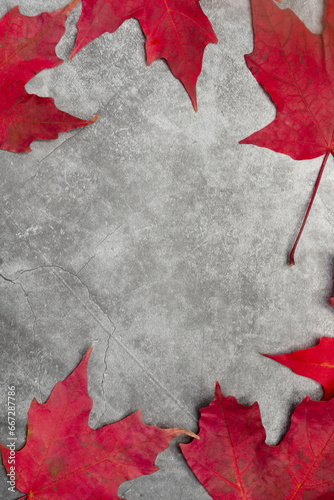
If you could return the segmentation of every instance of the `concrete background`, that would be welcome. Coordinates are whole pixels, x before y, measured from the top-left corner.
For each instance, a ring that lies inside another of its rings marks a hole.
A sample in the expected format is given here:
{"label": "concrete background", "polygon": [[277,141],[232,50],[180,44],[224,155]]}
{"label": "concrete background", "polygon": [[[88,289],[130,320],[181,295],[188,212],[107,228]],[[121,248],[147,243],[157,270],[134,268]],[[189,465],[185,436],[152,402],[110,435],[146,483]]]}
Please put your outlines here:
{"label": "concrete background", "polygon": [[[322,159],[296,162],[287,156],[238,142],[275,118],[275,107],[247,69],[242,56],[254,47],[249,0],[203,0],[201,5],[215,29],[220,44],[207,46],[198,87],[199,114],[195,114],[182,84],[174,78],[163,60],[145,65],[144,39],[137,20],[127,21],[115,34],[102,36],[69,62],[80,7],[69,17],[67,34],[58,47],[58,55],[67,61],[60,67],[43,72],[27,85],[27,91],[54,97],[59,108],[86,119],[101,113],[96,125],[61,136],[57,141],[33,143],[33,153],[20,155],[1,151],[1,275],[1,354],[0,429],[2,442],[7,438],[6,417],[7,384],[17,385],[17,429],[20,446],[24,444],[28,409],[33,396],[44,403],[56,382],[67,377],[91,345],[95,346],[89,366],[89,391],[95,402],[90,422],[94,428],[116,421],[141,408],[145,423],[198,430],[199,409],[212,401],[216,379],[220,382],[224,393],[235,395],[241,403],[259,402],[269,444],[276,444],[287,430],[292,409],[308,394],[317,399],[323,394],[320,386],[259,355],[258,351],[276,353],[312,346],[321,336],[334,334],[334,310],[328,301],[333,291],[334,182],[333,159],[329,164],[292,268],[287,267],[287,255],[299,229]],[[159,472],[124,484],[119,495],[130,500],[206,500],[210,498],[186,464],[175,440],[170,448],[158,457]],[[317,0],[286,1],[313,31],[320,31],[325,2]],[[32,15],[66,5],[62,0],[20,0],[21,12]],[[17,498],[8,494],[4,469],[0,472],[0,498]],[[0,16],[16,4],[17,0],[1,1]]]}

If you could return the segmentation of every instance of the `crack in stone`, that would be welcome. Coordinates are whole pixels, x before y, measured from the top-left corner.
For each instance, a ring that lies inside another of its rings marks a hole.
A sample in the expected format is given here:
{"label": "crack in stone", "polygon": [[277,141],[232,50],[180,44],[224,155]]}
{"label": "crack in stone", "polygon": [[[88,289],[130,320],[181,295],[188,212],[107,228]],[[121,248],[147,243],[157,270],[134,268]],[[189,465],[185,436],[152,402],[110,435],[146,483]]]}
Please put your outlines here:
{"label": "crack in stone", "polygon": [[96,426],[102,418],[103,418],[105,414],[107,409],[106,402],[105,391],[104,386],[105,378],[107,374],[108,367],[107,358],[107,354],[109,350],[110,346],[110,343],[112,336],[115,333],[116,329],[111,333],[110,331],[107,340],[107,342],[104,357],[104,370],[102,376],[101,384],[104,407],[100,416],[97,421],[97,422]]}
{"label": "crack in stone", "polygon": [[95,249],[95,252],[87,261],[79,270],[77,273],[79,275],[83,270],[89,263],[90,261],[94,259],[97,253],[98,248],[111,236],[115,234],[124,224],[125,223],[122,223],[114,230],[101,240],[98,244]]}
{"label": "crack in stone", "polygon": [[[56,264],[44,264],[46,265],[41,265],[34,268],[23,270],[18,271],[20,275],[36,271],[40,269],[52,269],[50,270],[58,269],[62,271],[63,273],[68,274],[76,278],[80,283],[87,291],[90,302],[96,307],[103,315],[107,317],[110,324],[112,326],[113,332],[116,330],[115,325],[109,316],[99,305],[92,297],[91,291],[87,285],[78,274],[73,271]],[[74,292],[71,287],[65,282],[68,288],[69,288],[73,294]],[[55,271],[55,275],[63,281],[65,281],[58,275]]]}
{"label": "crack in stone", "polygon": [[[116,331],[116,327],[115,325],[109,316],[99,305],[92,297],[91,292],[89,288],[85,282],[74,272],[70,270],[66,269],[59,265],[41,265],[34,268],[19,271],[20,275],[36,271],[40,269],[52,269],[55,275],[77,299],[81,302],[83,306],[94,318],[102,328],[105,333],[107,337],[106,342],[106,346],[104,358],[104,370],[102,376],[101,384],[104,407],[101,419],[106,410],[106,404],[105,389],[104,387],[106,374],[108,369],[107,356],[110,346],[110,342]],[[111,330],[107,329],[90,309],[86,307],[82,300],[77,295],[64,279],[56,273],[54,269],[58,269],[76,278],[80,283],[86,290],[90,301],[108,320],[111,326]],[[23,289],[22,285],[20,284],[22,288]]]}
{"label": "crack in stone", "polygon": [[6,277],[2,274],[0,272],[0,276],[4,281],[14,284],[14,285],[18,283],[14,283],[16,282]]}
{"label": "crack in stone", "polygon": [[[98,421],[102,418],[106,411],[106,402],[104,385],[108,367],[107,360],[107,355],[112,338],[116,343],[142,371],[154,385],[164,392],[171,401],[189,418],[196,423],[195,417],[171,394],[169,390],[165,388],[153,374],[149,372],[146,368],[128,348],[122,341],[115,336],[116,329],[115,325],[109,316],[93,298],[90,289],[82,279],[73,271],[66,269],[59,265],[44,264],[30,269],[20,270],[17,272],[21,275],[27,273],[36,271],[40,269],[51,269],[54,274],[64,285],[75,298],[81,303],[84,308],[95,320],[99,324],[106,335],[106,342],[107,342],[104,359],[105,368],[102,377],[102,391],[104,406],[101,416]],[[107,318],[112,328],[111,331],[107,329],[96,315],[84,302],[71,287],[64,278],[63,278],[56,272],[56,268],[76,278],[87,291],[90,302]]]}
{"label": "crack in stone", "polygon": [[33,317],[32,329],[33,333],[33,339],[35,343],[36,337],[36,333],[35,329],[37,320],[37,318],[31,303],[29,299],[29,294],[25,289],[21,283],[16,280],[13,280],[7,277],[0,273],[0,277],[5,281],[14,285],[15,286],[19,286],[23,292],[24,295],[26,299],[30,310]]}
{"label": "crack in stone", "polygon": [[[51,269],[54,274],[77,300],[81,303],[84,308],[95,320],[101,327],[107,336],[107,342],[104,359],[105,368],[102,377],[102,392],[105,410],[101,413],[104,414],[106,410],[106,405],[104,383],[108,367],[107,360],[107,355],[112,337],[119,346],[139,367],[148,378],[159,388],[186,414],[193,420],[195,420],[189,412],[183,408],[179,401],[150,373],[121,341],[114,336],[116,329],[115,325],[107,313],[103,311],[99,305],[92,297],[90,289],[78,275],[74,272],[66,269],[59,265],[46,264],[34,268],[18,271],[21,274],[32,272],[38,269],[47,268]],[[107,329],[96,315],[75,292],[67,282],[65,279],[56,272],[56,268],[75,277],[87,291],[90,302],[95,305],[102,314],[107,317],[112,329],[111,331]],[[21,230],[20,226],[7,210],[3,207],[4,211],[16,227]],[[42,252],[35,244],[30,245],[40,254],[43,260],[47,262],[47,259]],[[14,284],[14,281],[1,275],[1,278]],[[114,234],[121,226],[120,226],[113,231]],[[25,294],[24,289],[20,283],[15,283],[20,285]],[[104,240],[111,236],[111,232]],[[99,245],[103,243],[103,239],[102,241]]]}
{"label": "crack in stone", "polygon": [[[32,327],[33,337],[33,341],[35,345],[36,339],[36,329],[37,317],[35,312],[29,299],[29,294],[25,289],[21,283],[11,279],[7,277],[0,273],[0,278],[1,278],[6,282],[11,284],[15,286],[19,286],[21,289],[25,297],[32,315],[33,317]],[[39,366],[39,376],[37,380],[33,380],[29,375],[29,379],[35,384],[37,382],[40,395],[41,395],[40,380],[40,363]],[[22,372],[26,375],[23,369],[21,368]]]}
{"label": "crack in stone", "polygon": [[36,328],[37,319],[36,315],[29,299],[29,294],[24,288],[21,283],[18,283],[22,289],[24,293],[28,304],[34,319],[32,324],[33,338],[34,344],[36,341],[36,333],[35,326]]}
{"label": "crack in stone", "polygon": [[[41,163],[50,156],[64,144],[73,138],[85,129],[83,128],[82,128],[77,131],[77,132],[73,134],[62,142],[62,143],[57,146],[49,153],[39,161],[38,162],[39,165]],[[38,170],[35,175],[28,179],[29,180],[34,177],[37,174]]]}

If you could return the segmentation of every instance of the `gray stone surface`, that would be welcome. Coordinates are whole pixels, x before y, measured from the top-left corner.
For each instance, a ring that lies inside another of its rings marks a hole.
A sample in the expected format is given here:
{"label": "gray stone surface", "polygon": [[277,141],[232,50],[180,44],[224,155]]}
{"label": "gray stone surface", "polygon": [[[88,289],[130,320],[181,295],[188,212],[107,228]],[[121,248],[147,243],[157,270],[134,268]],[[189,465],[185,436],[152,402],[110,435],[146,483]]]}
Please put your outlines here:
{"label": "gray stone surface", "polygon": [[[254,47],[249,0],[202,0],[202,5],[218,36],[219,44],[207,46],[198,87],[199,113],[195,114],[182,84],[174,78],[163,60],[146,67],[143,35],[136,20],[127,21],[115,34],[100,37],[69,62],[80,7],[69,17],[67,34],[57,48],[66,63],[52,70],[44,71],[28,84],[27,91],[54,97],[59,108],[86,119],[99,112],[99,119],[92,127],[62,135],[57,141],[33,143],[33,153],[21,155],[0,151],[1,171],[1,323],[1,361],[0,422],[1,440],[6,438],[6,384],[17,385],[18,435],[20,445],[24,444],[28,409],[33,396],[45,402],[56,382],[68,376],[91,345],[95,346],[89,366],[89,391],[95,401],[90,424],[95,427],[114,422],[141,408],[145,423],[198,430],[199,409],[211,401],[217,379],[224,393],[236,396],[241,403],[259,402],[270,445],[278,442],[287,430],[292,409],[308,394],[317,399],[323,394],[320,386],[259,355],[259,351],[277,353],[314,345],[319,337],[334,334],[334,311],[328,302],[333,290],[334,176],[331,159],[296,257],[296,267],[287,267],[287,254],[299,228],[322,159],[300,162],[265,149],[238,144],[239,140],[270,122],[275,117],[275,107],[247,69],[242,56]],[[169,449],[158,457],[159,472],[124,484],[119,492],[129,500],[206,500],[210,498],[187,466],[175,441]],[[288,3],[312,30],[320,31],[324,2],[317,0],[292,0]],[[65,5],[63,0],[20,0],[21,12],[31,15]],[[17,498],[6,491],[5,472],[0,470],[0,498]],[[2,1],[0,16],[16,4],[17,0]]]}

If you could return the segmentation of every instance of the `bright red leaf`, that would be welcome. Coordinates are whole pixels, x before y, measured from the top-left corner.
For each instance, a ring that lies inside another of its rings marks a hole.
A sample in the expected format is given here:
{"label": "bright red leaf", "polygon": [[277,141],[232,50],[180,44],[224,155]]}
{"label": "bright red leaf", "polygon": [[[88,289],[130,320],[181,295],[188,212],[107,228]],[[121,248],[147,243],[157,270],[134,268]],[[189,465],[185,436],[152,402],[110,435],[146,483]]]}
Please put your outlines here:
{"label": "bright red leaf", "polygon": [[[118,487],[125,481],[144,475],[151,474],[158,470],[154,463],[157,455],[168,447],[171,440],[182,433],[195,436],[193,433],[176,428],[165,429],[144,425],[140,412],[133,414],[121,421],[95,430],[91,429],[88,424],[89,415],[92,407],[92,401],[87,392],[87,369],[91,348],[78,367],[65,381],[57,383],[47,403],[41,405],[34,399],[29,410],[27,443],[20,451],[16,452],[16,487],[25,494],[22,498],[33,498],[43,500],[80,500],[93,499],[100,500],[118,499]],[[9,474],[10,449],[0,444],[4,464]]]}
{"label": "bright red leaf", "polygon": [[240,142],[244,144],[253,144],[286,154],[297,160],[310,159],[325,155],[312,198],[299,234],[290,255],[290,265],[294,265],[294,253],[306,221],[321,179],[322,173],[329,155],[334,150],[334,0],[328,0],[324,21],[325,29],[321,35],[313,34],[290,9],[281,9],[271,0],[251,0],[252,4],[255,45],[254,51],[245,57],[248,66],[253,75],[271,96],[277,108],[277,115],[275,120],[261,130]]}
{"label": "bright red leaf", "polygon": [[32,18],[21,14],[18,7],[13,8],[0,21],[0,149],[16,152],[31,152],[30,145],[35,139],[44,140],[56,139],[59,133],[88,125],[94,121],[81,120],[57,109],[52,98],[43,98],[26,92],[25,85],[37,74],[44,69],[59,66],[63,61],[56,56],[55,48],[65,31],[65,22],[68,15],[79,2],[79,0],[73,0],[68,6],[50,13],[43,13]]}
{"label": "bright red leaf", "polygon": [[113,33],[126,20],[132,18],[138,19],[146,37],[147,64],[149,65],[158,58],[164,58],[167,62],[175,77],[181,80],[190,96],[195,109],[197,110],[196,83],[201,70],[204,50],[207,44],[214,43],[218,41],[208,19],[203,12],[199,4],[199,0],[83,0],[82,15],[78,24],[79,31],[75,47],[72,53],[71,57],[78,53],[84,46],[106,32]]}
{"label": "bright red leaf", "polygon": [[294,410],[290,430],[278,446],[268,446],[265,442],[266,437],[257,402],[250,406],[244,406],[238,403],[234,397],[224,397],[217,383],[214,401],[209,406],[201,411],[199,440],[186,445],[181,445],[183,453],[190,467],[214,500],[322,500],[334,498],[334,399],[330,401],[315,402],[308,397]]}
{"label": "bright red leaf", "polygon": [[312,379],[320,383],[323,387],[325,392],[322,400],[328,400],[334,397],[334,339],[329,337],[322,337],[318,345],[314,347],[302,350],[299,350],[289,354],[274,355],[266,354],[263,355],[274,360],[292,369],[295,373]]}

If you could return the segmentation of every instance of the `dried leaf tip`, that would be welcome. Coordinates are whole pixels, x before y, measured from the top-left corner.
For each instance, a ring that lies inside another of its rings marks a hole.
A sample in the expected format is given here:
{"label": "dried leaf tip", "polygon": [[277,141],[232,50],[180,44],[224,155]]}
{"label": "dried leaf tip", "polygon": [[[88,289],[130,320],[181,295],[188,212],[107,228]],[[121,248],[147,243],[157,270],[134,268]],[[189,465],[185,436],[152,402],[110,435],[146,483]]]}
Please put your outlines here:
{"label": "dried leaf tip", "polygon": [[64,10],[66,13],[67,14],[71,13],[80,2],[82,0],[73,0],[66,6],[65,6]]}
{"label": "dried leaf tip", "polygon": [[198,440],[200,440],[200,437],[196,434],[191,431],[186,430],[182,429],[180,429],[181,433],[184,434],[188,435],[188,436]]}
{"label": "dried leaf tip", "polygon": [[89,358],[94,348],[94,346],[91,346],[88,350],[83,359],[88,358]]}

